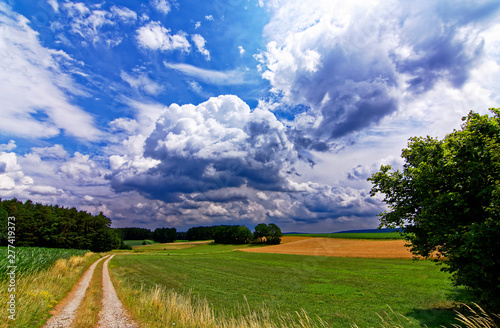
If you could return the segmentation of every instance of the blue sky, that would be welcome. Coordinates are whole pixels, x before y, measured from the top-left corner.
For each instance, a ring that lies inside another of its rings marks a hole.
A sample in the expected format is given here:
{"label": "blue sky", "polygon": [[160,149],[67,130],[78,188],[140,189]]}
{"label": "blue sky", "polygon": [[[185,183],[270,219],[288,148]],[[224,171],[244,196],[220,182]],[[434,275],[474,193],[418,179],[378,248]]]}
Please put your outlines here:
{"label": "blue sky", "polygon": [[457,128],[470,110],[486,114],[489,107],[499,107],[500,75],[500,3],[496,1],[425,1],[420,2],[376,1],[221,0],[217,1],[76,1],[0,1],[0,197],[72,206],[111,217],[114,227],[175,227],[180,231],[196,225],[244,224],[252,228],[260,222],[275,222],[285,231],[323,232],[377,227],[377,214],[384,210],[383,197],[370,198],[367,178],[383,164],[401,167],[400,153],[410,137],[425,135],[440,137]]}

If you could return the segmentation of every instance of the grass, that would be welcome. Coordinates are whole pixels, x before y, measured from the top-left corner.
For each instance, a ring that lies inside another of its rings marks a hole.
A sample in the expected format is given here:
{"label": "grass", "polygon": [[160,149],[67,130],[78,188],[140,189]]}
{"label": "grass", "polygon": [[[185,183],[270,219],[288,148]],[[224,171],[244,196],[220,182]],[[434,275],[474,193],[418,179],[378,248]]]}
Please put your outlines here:
{"label": "grass", "polygon": [[88,288],[82,301],[81,305],[78,309],[76,316],[71,327],[74,328],[84,328],[93,327],[98,324],[99,318],[98,316],[101,309],[102,289],[102,272],[104,260],[97,264]]}
{"label": "grass", "polygon": [[[43,270],[20,270],[16,275],[15,292],[8,292],[9,282],[7,279],[0,280],[0,301],[5,305],[11,294],[15,294],[16,304],[16,321],[7,320],[7,312],[6,310],[4,320],[0,320],[0,328],[7,327],[17,327],[21,328],[32,327],[41,327],[45,322],[49,316],[49,311],[68,294],[71,289],[81,275],[93,262],[99,258],[100,255],[88,252],[84,255],[76,256],[74,255],[68,258],[60,258],[53,263],[53,265]],[[53,260],[51,254],[45,250],[40,250],[47,253],[47,260],[43,262],[43,258],[38,257],[38,261],[43,264]]]}
{"label": "grass", "polygon": [[[399,313],[408,318],[405,327],[437,327],[448,324],[455,316],[451,309],[456,291],[450,287],[448,276],[432,263],[427,261],[339,258],[235,252],[231,250],[249,246],[205,244],[176,250],[123,256],[118,254],[111,262],[111,269],[115,280],[131,295],[135,293],[142,295],[166,288],[160,297],[166,297],[172,292],[185,298],[191,302],[199,295],[206,301],[216,317],[236,318],[248,306],[247,315],[259,313],[263,307],[273,319],[275,323],[288,314],[292,316],[305,310],[312,319],[318,316],[333,327],[347,327],[355,323],[361,327],[380,326],[380,316],[384,317],[390,306],[395,313]],[[129,299],[128,309],[142,308],[137,295]],[[147,317],[155,314],[145,314],[146,320],[161,320]],[[134,313],[140,320],[144,320],[140,313]]]}
{"label": "grass", "polygon": [[[90,251],[87,250],[67,249],[32,247],[17,247],[15,248],[11,249],[15,254],[17,270],[18,273],[36,273],[45,270],[54,265],[57,260],[62,259],[68,259],[75,256],[82,256]],[[8,263],[8,247],[0,247],[0,280],[6,279],[7,266],[14,264]]]}
{"label": "grass", "polygon": [[313,234],[287,234],[284,236],[291,236],[312,237],[332,238],[355,239],[365,239],[386,240],[390,240],[405,239],[399,232],[368,232],[366,233],[327,233],[321,234],[323,233]]}
{"label": "grass", "polygon": [[124,240],[124,243],[133,247],[138,246],[143,246],[145,241],[147,245],[149,245],[157,244],[159,243],[153,240],[145,239],[147,240]]}

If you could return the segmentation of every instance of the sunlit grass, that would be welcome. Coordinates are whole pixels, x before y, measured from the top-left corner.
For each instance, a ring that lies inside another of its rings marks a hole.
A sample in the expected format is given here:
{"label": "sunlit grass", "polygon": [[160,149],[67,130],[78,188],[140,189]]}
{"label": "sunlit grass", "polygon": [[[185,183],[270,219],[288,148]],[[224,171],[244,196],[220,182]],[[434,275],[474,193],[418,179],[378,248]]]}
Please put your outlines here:
{"label": "sunlit grass", "polygon": [[[4,306],[2,306],[5,317],[0,320],[0,327],[17,327],[21,328],[32,327],[41,327],[49,317],[49,313],[70,291],[83,272],[96,260],[101,256],[90,252],[82,256],[73,256],[69,258],[56,260],[51,267],[41,271],[37,270],[27,270],[17,273],[15,280],[15,292],[9,292],[9,280],[3,278],[0,282],[0,299]],[[11,294],[15,294],[16,304],[16,320],[11,320],[7,319],[7,309],[5,306]],[[43,261],[39,257],[39,261]]]}
{"label": "sunlit grass", "polygon": [[259,312],[263,304],[275,319],[281,314],[305,311],[314,319],[317,315],[334,327],[347,327],[354,322],[361,327],[375,326],[380,323],[377,314],[387,310],[389,305],[397,312],[409,318],[408,327],[421,327],[424,323],[429,327],[438,327],[449,322],[454,316],[452,309],[454,300],[452,288],[447,274],[442,272],[431,261],[339,258],[233,252],[237,245],[203,245],[198,247],[160,253],[117,256],[112,260],[112,271],[117,279],[127,281],[128,288],[148,290],[158,285],[185,296],[189,291],[206,299],[217,316],[236,316],[247,301],[253,311]]}

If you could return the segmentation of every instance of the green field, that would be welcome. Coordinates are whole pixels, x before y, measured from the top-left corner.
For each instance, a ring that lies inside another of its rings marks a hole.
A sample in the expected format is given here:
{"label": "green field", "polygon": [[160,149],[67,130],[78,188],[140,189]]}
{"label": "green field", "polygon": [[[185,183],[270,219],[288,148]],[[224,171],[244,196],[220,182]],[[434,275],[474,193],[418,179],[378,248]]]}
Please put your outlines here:
{"label": "green field", "polygon": [[405,239],[399,232],[373,232],[351,233],[327,233],[321,234],[323,233],[313,234],[287,234],[284,236],[291,236],[312,237],[333,238],[356,239],[373,239],[384,240]]}
{"label": "green field", "polygon": [[378,315],[394,312],[405,316],[409,321],[393,314],[406,327],[437,327],[450,324],[455,314],[449,309],[460,292],[450,286],[449,276],[441,271],[434,263],[426,261],[342,258],[236,252],[232,250],[243,246],[204,244],[180,249],[158,250],[148,253],[114,256],[111,269],[116,278],[138,288],[159,284],[185,294],[192,292],[206,298],[217,313],[237,315],[246,304],[245,297],[251,309],[255,311],[264,306],[274,313],[292,313],[304,309],[313,319],[317,315],[335,327],[347,327],[355,322],[359,327],[380,326],[381,320]]}
{"label": "green field", "polygon": [[145,242],[151,245],[153,244],[157,244],[159,243],[153,240],[124,240],[124,243],[133,247],[136,246],[142,246],[144,242]]}

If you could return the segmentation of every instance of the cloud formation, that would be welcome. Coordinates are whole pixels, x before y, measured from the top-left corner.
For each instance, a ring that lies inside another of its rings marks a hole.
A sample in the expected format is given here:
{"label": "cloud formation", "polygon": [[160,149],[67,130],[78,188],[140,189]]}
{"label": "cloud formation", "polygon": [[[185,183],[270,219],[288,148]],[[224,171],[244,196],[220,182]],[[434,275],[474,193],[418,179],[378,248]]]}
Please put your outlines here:
{"label": "cloud formation", "polygon": [[137,40],[140,46],[147,49],[167,51],[178,50],[189,52],[191,46],[187,38],[187,34],[181,31],[174,35],[170,34],[170,29],[165,28],[161,23],[152,21],[137,30]]}
{"label": "cloud formation", "polygon": [[30,27],[27,19],[15,13],[4,3],[0,3],[0,18],[3,24],[0,30],[0,68],[3,72],[0,76],[0,99],[2,99],[2,121],[10,124],[0,124],[0,131],[4,134],[33,138],[45,138],[57,136],[63,131],[70,136],[85,140],[97,140],[100,135],[99,130],[95,127],[93,117],[87,112],[71,103],[68,95],[79,96],[84,96],[85,92],[76,85],[73,79],[60,67],[66,63],[77,66],[72,58],[63,51],[46,48],[41,45],[37,33]]}
{"label": "cloud formation", "polygon": [[[279,97],[281,102],[292,108],[303,104],[302,111],[295,116],[295,125],[305,139],[310,139],[309,144],[314,150],[318,141],[330,142],[372,126],[400,109],[400,103],[407,97],[417,96],[427,92],[440,82],[448,83],[452,88],[462,88],[473,70],[481,60],[484,49],[484,42],[480,35],[479,22],[483,29],[492,24],[494,15],[500,8],[498,2],[488,1],[473,8],[467,3],[448,5],[429,2],[407,4],[403,7],[399,2],[391,1],[361,7],[357,4],[338,1],[317,1],[312,4],[295,1],[273,1],[268,4],[275,14],[264,31],[269,40],[265,51],[257,57],[265,67],[262,77],[270,81],[274,93]],[[451,13],[443,8],[454,8]]]}
{"label": "cloud formation", "polygon": [[240,98],[233,96],[219,96],[197,106],[191,105],[180,106],[173,104],[164,111],[156,123],[156,128],[146,140],[143,159],[135,158],[131,161],[121,157],[113,157],[111,184],[116,191],[138,190],[152,198],[167,201],[177,201],[182,193],[196,193],[230,187],[246,186],[261,190],[294,190],[298,187],[287,179],[288,170],[294,170],[289,166],[298,159],[293,146],[287,139],[284,126],[269,111],[257,108],[253,112]]}

